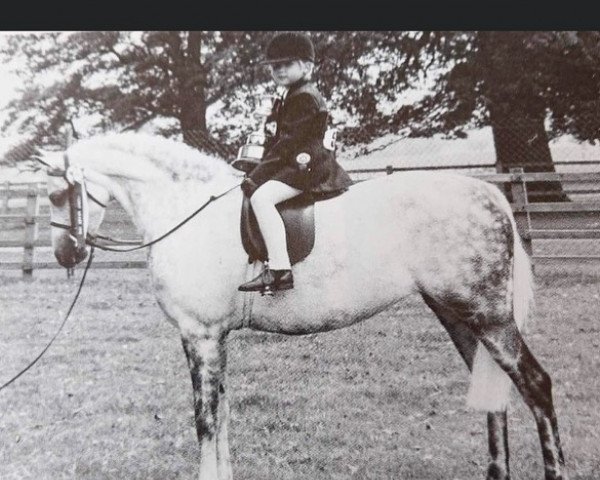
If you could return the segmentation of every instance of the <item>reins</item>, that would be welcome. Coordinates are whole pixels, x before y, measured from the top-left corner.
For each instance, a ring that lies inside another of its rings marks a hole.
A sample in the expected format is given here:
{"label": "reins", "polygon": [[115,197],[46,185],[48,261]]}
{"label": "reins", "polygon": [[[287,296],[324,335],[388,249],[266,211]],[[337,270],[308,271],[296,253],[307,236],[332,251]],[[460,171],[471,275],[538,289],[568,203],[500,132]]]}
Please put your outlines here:
{"label": "reins", "polygon": [[0,391],[1,391],[10,385],[25,373],[37,363],[54,342],[63,329],[77,301],[82,290],[87,273],[92,263],[94,251],[94,247],[91,247],[90,254],[82,278],[75,296],[72,301],[70,306],[60,326],[52,338],[42,351],[38,354],[36,358],[30,362],[27,366],[0,387]]}
{"label": "reins", "polygon": [[102,250],[114,252],[130,252],[142,249],[153,245],[166,238],[188,222],[202,211],[211,203],[221,198],[241,185],[237,184],[219,195],[212,196],[200,207],[179,223],[166,232],[155,239],[144,244],[129,248],[114,248],[96,243],[95,239],[100,238],[112,241],[116,243],[127,243],[127,241],[123,241],[112,239],[113,238],[98,235],[94,236],[87,234],[86,243]]}

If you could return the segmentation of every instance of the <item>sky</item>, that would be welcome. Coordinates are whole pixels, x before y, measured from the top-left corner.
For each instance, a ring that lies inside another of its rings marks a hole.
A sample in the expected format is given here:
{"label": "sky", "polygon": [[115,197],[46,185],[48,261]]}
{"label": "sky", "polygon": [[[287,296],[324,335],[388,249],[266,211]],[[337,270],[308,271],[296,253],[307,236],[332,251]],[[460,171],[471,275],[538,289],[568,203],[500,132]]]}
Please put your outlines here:
{"label": "sky", "polygon": [[[4,64],[0,64],[0,110],[2,110],[11,99],[15,96],[16,90],[19,84],[19,80],[15,75],[11,75],[8,66]],[[3,131],[0,134],[0,153],[4,151],[7,147],[8,142]],[[0,42],[4,42],[4,37],[13,33],[0,32]],[[2,119],[2,114],[0,111],[0,122]]]}
{"label": "sky", "polygon": [[[0,64],[0,109],[2,109],[10,99],[14,96],[16,88],[18,84],[18,78],[15,76],[10,74],[8,66],[4,64]],[[0,32],[0,45],[7,36],[15,34],[14,32]]]}
{"label": "sky", "polygon": [[[9,100],[14,96],[14,92],[18,85],[18,79],[15,75],[10,75],[8,66],[4,64],[0,64],[0,109],[4,107]],[[35,31],[22,32],[16,31],[6,32],[0,31],[0,44],[4,42],[5,38],[9,36],[16,35],[39,33]]]}
{"label": "sky", "polygon": [[5,105],[14,97],[16,89],[20,80],[15,76],[10,74],[6,66],[4,65],[0,65],[0,109],[4,108]]}
{"label": "sky", "polygon": [[[8,73],[6,68],[4,65],[0,65],[0,110],[2,110],[9,101],[14,97],[16,89],[18,85],[18,78]],[[2,132],[0,135],[0,154],[8,147],[9,141]],[[2,119],[2,114],[0,111],[0,122]]]}
{"label": "sky", "polygon": [[[0,123],[3,118],[1,111],[11,99],[15,97],[17,89],[19,85],[19,78],[10,73],[10,68],[5,64],[0,64]],[[31,175],[22,174],[15,169],[10,169],[3,166],[0,170],[0,178],[5,179],[13,179],[16,181],[32,181]],[[11,138],[6,136],[4,132],[0,132],[0,154],[8,149],[11,143]],[[18,34],[22,32],[0,32],[0,42],[3,42],[6,35]]]}

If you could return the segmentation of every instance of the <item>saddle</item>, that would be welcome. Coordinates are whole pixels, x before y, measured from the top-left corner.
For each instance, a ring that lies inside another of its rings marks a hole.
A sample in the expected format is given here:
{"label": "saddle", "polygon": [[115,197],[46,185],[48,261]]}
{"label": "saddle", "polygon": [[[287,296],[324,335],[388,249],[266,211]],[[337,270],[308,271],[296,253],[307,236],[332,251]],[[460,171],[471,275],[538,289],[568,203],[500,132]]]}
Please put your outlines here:
{"label": "saddle", "polygon": [[[292,266],[306,258],[313,249],[315,236],[314,213],[314,206],[315,200],[311,194],[302,194],[277,205],[278,210],[284,222],[287,240],[287,248]],[[244,248],[249,257],[249,263],[259,260],[265,262],[268,258],[267,250],[248,196],[243,196],[240,226],[242,242]]]}

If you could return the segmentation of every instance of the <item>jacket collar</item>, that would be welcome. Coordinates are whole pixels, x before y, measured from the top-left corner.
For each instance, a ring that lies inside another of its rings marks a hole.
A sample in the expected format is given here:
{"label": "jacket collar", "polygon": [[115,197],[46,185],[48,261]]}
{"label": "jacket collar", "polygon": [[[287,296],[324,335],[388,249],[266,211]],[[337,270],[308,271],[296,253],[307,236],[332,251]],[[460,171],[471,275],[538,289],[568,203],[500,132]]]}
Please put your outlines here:
{"label": "jacket collar", "polygon": [[309,83],[309,80],[305,79],[301,79],[296,82],[290,85],[287,92],[286,97],[299,88],[303,86],[308,83]]}

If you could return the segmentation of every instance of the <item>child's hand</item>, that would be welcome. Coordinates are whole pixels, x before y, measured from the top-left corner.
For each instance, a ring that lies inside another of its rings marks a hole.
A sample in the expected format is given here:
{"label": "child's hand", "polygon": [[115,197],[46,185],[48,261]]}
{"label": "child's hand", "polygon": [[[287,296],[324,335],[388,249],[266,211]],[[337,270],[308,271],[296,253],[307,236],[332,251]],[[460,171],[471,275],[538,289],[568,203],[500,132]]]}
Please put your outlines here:
{"label": "child's hand", "polygon": [[241,184],[240,187],[246,197],[250,198],[254,192],[258,187],[258,186],[253,180],[249,178],[245,178]]}
{"label": "child's hand", "polygon": [[269,136],[274,136],[276,132],[276,123],[272,122],[265,124],[265,133]]}

